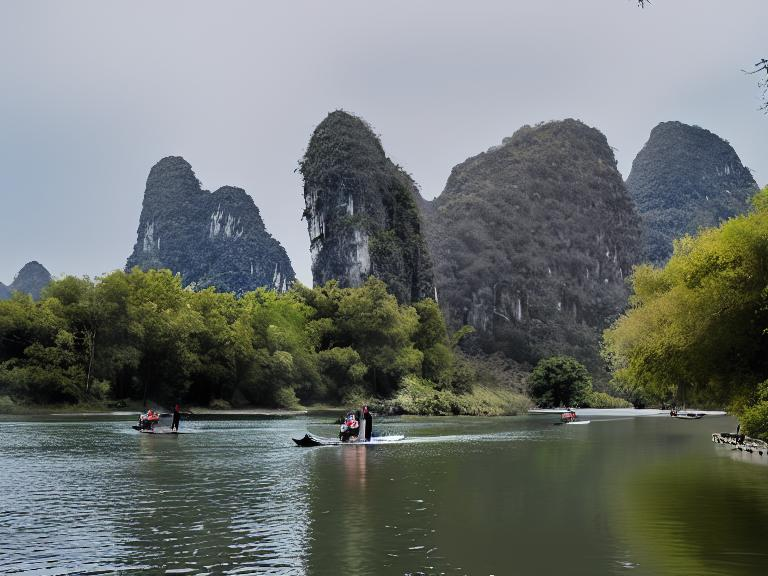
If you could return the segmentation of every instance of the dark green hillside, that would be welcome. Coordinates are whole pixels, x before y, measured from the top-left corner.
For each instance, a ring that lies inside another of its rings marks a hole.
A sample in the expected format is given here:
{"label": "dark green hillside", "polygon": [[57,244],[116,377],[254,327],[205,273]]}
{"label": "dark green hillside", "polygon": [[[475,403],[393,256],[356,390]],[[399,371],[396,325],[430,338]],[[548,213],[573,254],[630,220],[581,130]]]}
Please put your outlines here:
{"label": "dark green hillside", "polygon": [[436,266],[439,301],[452,327],[469,324],[475,327],[474,344],[487,352],[500,351],[513,360],[530,363],[554,354],[566,354],[583,360],[594,372],[601,364],[598,353],[599,332],[625,307],[627,294],[624,279],[637,259],[639,236],[638,219],[605,137],[597,130],[571,119],[523,128],[497,146],[454,167],[443,194],[434,200],[428,210],[430,239]]}
{"label": "dark green hillside", "polygon": [[50,283],[52,276],[46,268],[36,261],[32,261],[25,264],[18,273],[11,284],[7,289],[11,293],[15,291],[28,294],[36,300],[40,299],[41,291]]}
{"label": "dark green hillside", "polygon": [[737,154],[727,141],[702,128],[677,122],[664,122],[654,127],[648,141],[635,159],[627,182],[627,186],[637,205],[643,221],[645,259],[655,264],[664,264],[671,257],[673,240],[687,234],[694,234],[701,228],[712,227],[729,218],[745,212],[749,206],[749,200],[758,188],[749,170],[743,166]]}
{"label": "dark green hillside", "polygon": [[225,186],[212,193],[203,190],[190,165],[182,157],[166,157],[153,167],[148,177],[135,247],[125,266],[128,271],[136,265],[144,270],[167,268],[181,274],[184,285],[202,288],[213,286],[220,291],[240,294],[262,287],[285,291],[294,280],[294,272],[285,250],[267,231],[252,198],[241,189]]}
{"label": "dark green hillside", "polygon": [[327,116],[314,131],[301,165],[301,172],[304,178],[305,217],[307,221],[311,245],[313,279],[316,286],[336,279],[342,287],[360,287],[368,276],[375,276],[384,281],[400,302],[408,303],[432,295],[434,283],[431,262],[422,233],[420,217],[416,204],[417,188],[410,176],[387,158],[378,138],[362,119],[342,111],[335,111]]}

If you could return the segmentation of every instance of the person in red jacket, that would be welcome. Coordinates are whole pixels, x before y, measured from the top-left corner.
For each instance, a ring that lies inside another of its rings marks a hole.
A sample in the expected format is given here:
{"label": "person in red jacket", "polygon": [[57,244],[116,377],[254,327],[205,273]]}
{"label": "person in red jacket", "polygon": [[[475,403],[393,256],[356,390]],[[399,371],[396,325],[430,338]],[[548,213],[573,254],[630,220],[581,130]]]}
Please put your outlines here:
{"label": "person in red jacket", "polygon": [[155,412],[154,413],[152,409],[148,409],[146,414],[140,415],[139,422],[140,428],[145,429],[152,429],[154,425],[159,419],[159,414]]}

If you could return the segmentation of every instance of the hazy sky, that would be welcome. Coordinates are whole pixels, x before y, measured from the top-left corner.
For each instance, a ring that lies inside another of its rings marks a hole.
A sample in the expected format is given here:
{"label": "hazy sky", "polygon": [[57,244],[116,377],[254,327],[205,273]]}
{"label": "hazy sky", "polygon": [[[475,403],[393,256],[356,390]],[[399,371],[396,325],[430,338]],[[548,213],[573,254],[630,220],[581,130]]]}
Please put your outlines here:
{"label": "hazy sky", "polygon": [[0,281],[8,284],[26,261],[38,260],[56,276],[71,274],[96,276],[123,266],[134,245],[147,172],[166,155],[183,155],[208,191],[227,184],[244,188],[254,199],[271,234],[285,246],[300,280],[311,284],[308,234],[302,216],[302,180],[295,170],[313,129],[329,111],[341,108],[364,117],[378,133],[389,156],[413,175],[427,199],[440,193],[453,165],[498,143],[522,125],[573,116],[603,131],[616,152],[623,177],[656,123],[675,119],[707,128],[729,141],[762,186],[768,182],[768,118],[757,110],[761,99],[756,77],[741,72],[768,54],[764,28],[768,12],[767,0],[658,0],[642,11],[633,0],[436,0],[176,1],[70,1],[0,0]]}

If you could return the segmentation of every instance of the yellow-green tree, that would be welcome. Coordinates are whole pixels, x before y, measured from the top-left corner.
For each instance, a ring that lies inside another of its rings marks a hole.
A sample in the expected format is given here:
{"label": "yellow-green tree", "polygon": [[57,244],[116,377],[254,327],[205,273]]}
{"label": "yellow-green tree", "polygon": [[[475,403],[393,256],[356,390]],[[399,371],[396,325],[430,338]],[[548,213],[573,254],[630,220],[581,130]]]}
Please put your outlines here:
{"label": "yellow-green tree", "polygon": [[737,408],[753,404],[757,399],[757,385],[768,377],[768,195],[768,187],[755,197],[753,210],[749,214],[731,219],[717,228],[703,230],[695,237],[688,236],[676,241],[672,258],[663,268],[644,266],[637,267],[631,279],[633,291],[629,308],[604,335],[605,353],[612,361],[616,379],[627,388],[638,388],[660,400],[730,404]]}

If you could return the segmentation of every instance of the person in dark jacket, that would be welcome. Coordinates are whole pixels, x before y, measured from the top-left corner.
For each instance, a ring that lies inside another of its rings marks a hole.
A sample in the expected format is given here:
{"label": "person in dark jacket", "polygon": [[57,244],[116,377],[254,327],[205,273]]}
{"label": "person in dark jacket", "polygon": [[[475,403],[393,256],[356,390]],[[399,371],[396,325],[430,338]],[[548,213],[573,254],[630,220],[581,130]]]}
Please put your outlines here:
{"label": "person in dark jacket", "polygon": [[179,424],[180,420],[180,405],[177,403],[174,408],[172,425],[171,427],[172,432],[173,430],[178,431]]}
{"label": "person in dark jacket", "polygon": [[368,406],[363,406],[363,417],[365,421],[365,440],[370,442],[372,431],[372,417],[369,411]]}

